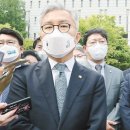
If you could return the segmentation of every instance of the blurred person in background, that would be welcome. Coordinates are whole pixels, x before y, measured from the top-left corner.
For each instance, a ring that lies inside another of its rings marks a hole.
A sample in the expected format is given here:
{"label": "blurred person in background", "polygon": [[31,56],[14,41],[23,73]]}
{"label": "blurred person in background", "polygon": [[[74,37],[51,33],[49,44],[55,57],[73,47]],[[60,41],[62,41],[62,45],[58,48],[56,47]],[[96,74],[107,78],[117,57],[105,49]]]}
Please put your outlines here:
{"label": "blurred person in background", "polygon": [[34,40],[33,45],[33,49],[36,51],[42,51],[43,50],[43,46],[40,38],[39,36],[38,38]]}
{"label": "blurred person in background", "polygon": [[[4,67],[6,66],[12,62],[16,61],[20,57],[23,50],[23,39],[21,35],[17,32],[11,29],[7,28],[1,28],[0,31],[0,51],[4,53],[4,55],[1,65],[2,65],[1,68],[3,68],[3,71],[2,69],[1,74],[6,73],[5,71],[4,73]],[[8,72],[9,70],[8,76],[1,80],[0,82],[1,86],[0,87],[5,87],[4,91],[0,94],[0,102],[5,102],[10,89],[10,84],[9,86],[12,76],[13,72],[15,68],[15,65],[10,68],[9,68]],[[0,122],[1,126],[4,126],[5,125],[10,121],[15,118],[16,118],[16,115],[14,115],[15,111],[15,110],[12,111],[4,115],[0,115]],[[4,127],[0,127],[0,130],[6,130],[6,128]],[[1,105],[1,108],[4,108],[5,105]],[[3,123],[2,121],[3,119]]]}
{"label": "blurred person in background", "polygon": [[41,61],[41,59],[37,53],[35,51],[31,50],[27,50],[25,51],[21,54],[21,58],[23,58],[29,61],[27,62],[28,64],[37,63],[39,61]]}
{"label": "blurred person in background", "polygon": [[[8,113],[1,115],[0,113],[0,127],[3,126],[7,125],[9,122],[17,117],[17,115],[14,115],[16,110],[12,110],[14,111],[11,111]],[[0,103],[0,111],[8,105],[5,103]],[[0,78],[2,76],[4,69],[5,68],[0,66]],[[1,127],[0,130],[2,130]],[[2,129],[4,130],[4,128]]]}
{"label": "blurred person in background", "polygon": [[121,114],[122,128],[123,126],[122,130],[129,130],[130,126],[130,68],[129,68],[125,70],[124,69],[123,73],[125,80],[124,79],[124,84],[122,85],[124,85],[122,89],[122,93],[120,101],[120,112]]}
{"label": "blurred person in background", "polygon": [[33,50],[37,52],[41,59],[43,60],[47,58],[47,54],[46,53],[43,49],[43,44],[39,36],[38,38],[34,40],[33,45]]}
{"label": "blurred person in background", "polygon": [[[19,52],[17,48],[13,46],[4,46],[0,48],[0,52],[3,52],[4,56],[1,64],[2,64],[1,68],[3,68],[3,71],[1,75],[0,82],[1,86],[0,84],[0,90],[2,93],[0,96],[0,102],[4,102],[7,96],[6,94],[8,94],[9,89],[10,88],[6,86],[8,86],[12,76],[15,66],[16,65],[13,65],[8,68],[7,66],[11,63],[17,60],[18,60],[19,54]],[[2,92],[4,88],[5,88],[4,92]]]}
{"label": "blurred person in background", "polygon": [[129,68],[123,71],[124,78],[125,77],[126,77],[127,74],[130,73],[130,68]]}
{"label": "blurred person in background", "polygon": [[125,72],[125,76],[124,85],[122,89],[122,93],[120,101],[120,107],[121,119],[123,127],[123,129],[121,130],[130,130],[130,73],[129,70],[126,74]]}
{"label": "blurred person in background", "polygon": [[[23,39],[21,35],[17,32],[11,29],[7,28],[1,28],[0,31],[0,51],[4,53],[3,62],[2,60],[2,65],[3,67],[16,60],[19,58],[20,58],[21,54],[23,51]],[[5,102],[7,96],[9,92],[9,86],[7,87],[6,88],[0,96],[0,102]],[[14,66],[14,68],[11,69],[12,72],[15,67],[15,66]]]}
{"label": "blurred person in background", "polygon": [[76,44],[74,51],[73,49],[73,54],[75,58],[78,62],[82,64],[86,63],[86,53],[85,55],[84,51],[82,44],[81,46],[79,42],[78,44]]}
{"label": "blurred person in background", "polygon": [[22,37],[18,32],[8,28],[1,28],[0,31],[0,47],[7,46],[14,46],[18,49],[19,53],[23,52],[23,38]]}
{"label": "blurred person in background", "polygon": [[102,75],[104,75],[103,76],[105,80],[106,91],[107,99],[107,119],[106,123],[107,125],[106,130],[119,130],[120,124],[120,120],[119,105],[119,101],[121,88],[123,80],[123,72],[119,69],[110,65],[106,64],[105,59],[108,49],[108,37],[106,31],[100,28],[97,28],[89,30],[85,33],[83,40],[84,51],[86,52],[87,58],[86,63],[84,64],[82,64],[88,68],[92,69],[95,71],[96,71]]}
{"label": "blurred person in background", "polygon": [[78,45],[77,43],[73,52],[74,57],[79,57],[86,56],[84,52],[83,46],[81,45],[80,44],[79,42]]}

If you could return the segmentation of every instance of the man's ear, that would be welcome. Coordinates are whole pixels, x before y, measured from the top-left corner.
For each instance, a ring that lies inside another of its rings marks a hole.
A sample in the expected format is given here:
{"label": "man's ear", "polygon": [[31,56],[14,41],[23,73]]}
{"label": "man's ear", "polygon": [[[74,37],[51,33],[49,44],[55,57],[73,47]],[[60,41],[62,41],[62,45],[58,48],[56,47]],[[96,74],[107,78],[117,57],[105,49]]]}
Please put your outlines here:
{"label": "man's ear", "polygon": [[79,31],[76,36],[76,43],[78,43],[81,37],[81,33]]}
{"label": "man's ear", "polygon": [[23,53],[24,49],[25,50],[23,46],[20,46],[20,53]]}
{"label": "man's ear", "polygon": [[85,54],[87,53],[87,46],[85,45],[83,45],[83,49]]}

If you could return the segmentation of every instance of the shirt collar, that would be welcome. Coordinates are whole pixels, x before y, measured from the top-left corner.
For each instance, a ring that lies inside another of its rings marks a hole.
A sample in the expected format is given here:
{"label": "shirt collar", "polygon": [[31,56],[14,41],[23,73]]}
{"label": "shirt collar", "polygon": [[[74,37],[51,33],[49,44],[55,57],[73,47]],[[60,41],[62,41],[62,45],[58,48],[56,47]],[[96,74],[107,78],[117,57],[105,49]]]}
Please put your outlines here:
{"label": "shirt collar", "polygon": [[[72,71],[75,61],[74,57],[72,57],[72,58],[65,62],[63,63],[66,64],[68,70],[72,72]],[[48,58],[51,68],[52,70],[54,67],[58,62],[55,61],[50,58]]]}
{"label": "shirt collar", "polygon": [[[90,64],[94,69],[97,64],[94,62],[88,59],[89,64]],[[105,66],[105,61],[104,60],[103,62],[99,64],[103,67]]]}

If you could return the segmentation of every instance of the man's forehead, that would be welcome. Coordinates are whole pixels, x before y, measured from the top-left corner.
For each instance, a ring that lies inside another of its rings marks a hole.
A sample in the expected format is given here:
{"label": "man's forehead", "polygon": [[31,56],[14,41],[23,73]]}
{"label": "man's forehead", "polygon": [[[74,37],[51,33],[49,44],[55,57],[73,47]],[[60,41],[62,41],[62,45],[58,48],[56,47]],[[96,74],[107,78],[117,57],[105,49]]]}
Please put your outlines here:
{"label": "man's forehead", "polygon": [[90,39],[105,39],[101,34],[95,33],[93,34],[92,34],[87,38]]}
{"label": "man's forehead", "polygon": [[12,39],[13,41],[15,39],[16,40],[18,39],[13,36],[6,34],[0,34],[0,39],[5,40],[3,39],[7,40],[5,39],[10,40]]}

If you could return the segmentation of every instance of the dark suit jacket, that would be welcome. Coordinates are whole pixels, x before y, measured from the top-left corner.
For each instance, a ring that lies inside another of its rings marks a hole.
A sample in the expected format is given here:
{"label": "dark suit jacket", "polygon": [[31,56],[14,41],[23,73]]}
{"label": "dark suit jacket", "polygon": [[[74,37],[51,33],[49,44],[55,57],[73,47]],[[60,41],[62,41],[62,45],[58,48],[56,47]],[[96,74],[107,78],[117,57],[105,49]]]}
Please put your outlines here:
{"label": "dark suit jacket", "polygon": [[130,73],[126,75],[123,88],[122,89],[122,93],[120,101],[120,107],[121,119],[123,124],[123,128],[125,128],[122,130],[130,130]]}
{"label": "dark suit jacket", "polygon": [[32,109],[28,115],[20,115],[18,119],[13,121],[9,125],[10,130],[105,130],[106,120],[106,97],[105,86],[103,77],[95,72],[84,67],[76,62],[75,63],[72,72],[69,84],[67,91],[63,112],[60,120],[59,116],[57,103],[52,74],[51,70],[50,65],[47,58],[47,60],[40,62],[37,64],[32,65],[28,67],[22,67],[16,70],[14,74],[12,82],[10,87],[11,89],[7,99],[8,104],[9,103],[25,97],[30,96],[32,100]]}
{"label": "dark suit jacket", "polygon": [[130,73],[130,68],[128,69],[127,69],[123,71],[124,76],[125,78],[127,74]]}

